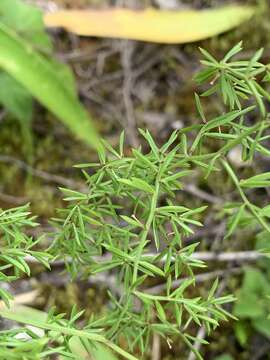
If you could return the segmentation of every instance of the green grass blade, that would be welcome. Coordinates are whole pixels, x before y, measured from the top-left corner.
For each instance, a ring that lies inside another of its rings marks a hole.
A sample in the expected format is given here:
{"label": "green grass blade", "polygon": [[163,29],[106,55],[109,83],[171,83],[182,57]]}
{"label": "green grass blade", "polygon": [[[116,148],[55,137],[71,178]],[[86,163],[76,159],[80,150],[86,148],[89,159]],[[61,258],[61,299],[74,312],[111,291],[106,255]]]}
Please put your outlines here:
{"label": "green grass blade", "polygon": [[36,98],[65,124],[75,135],[86,143],[96,148],[101,148],[97,133],[87,113],[71,90],[66,85],[50,61],[40,54],[30,45],[21,38],[14,32],[2,23],[0,23],[0,67],[7,72],[20,83]]}

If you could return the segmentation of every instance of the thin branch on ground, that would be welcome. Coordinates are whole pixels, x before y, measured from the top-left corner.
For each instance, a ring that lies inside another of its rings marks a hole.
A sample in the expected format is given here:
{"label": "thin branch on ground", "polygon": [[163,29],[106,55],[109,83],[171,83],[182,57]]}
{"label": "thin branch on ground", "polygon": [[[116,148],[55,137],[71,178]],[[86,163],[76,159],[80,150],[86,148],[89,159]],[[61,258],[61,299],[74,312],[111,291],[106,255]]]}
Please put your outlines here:
{"label": "thin branch on ground", "polygon": [[155,333],[153,335],[152,352],[151,360],[159,360],[161,359],[161,355],[160,353],[161,349],[160,338],[159,334]]}
{"label": "thin branch on ground", "polygon": [[27,172],[28,173],[40,178],[46,181],[55,183],[66,186],[66,187],[77,188],[80,186],[78,182],[74,181],[75,180],[67,179],[66,177],[49,173],[45,171],[36,169],[32,167],[32,166],[21,160],[8,155],[0,155],[0,162],[8,164],[14,164],[19,168]]}
{"label": "thin branch on ground", "polygon": [[3,202],[12,204],[17,205],[21,205],[28,202],[28,198],[26,197],[17,196],[6,194],[2,192],[0,192],[0,198]]}
{"label": "thin branch on ground", "polygon": [[208,193],[207,192],[200,189],[193,184],[185,184],[183,190],[202,199],[203,200],[205,200],[210,203],[217,204],[221,204],[224,202],[223,199],[220,198]]}
{"label": "thin branch on ground", "polygon": [[[194,259],[204,261],[232,262],[245,262],[256,261],[261,258],[267,256],[266,254],[256,251],[240,251],[236,252],[224,252],[220,253],[212,252],[196,252],[191,255],[191,258]],[[50,264],[53,266],[61,266],[67,263],[72,262],[72,258],[64,260],[56,260]],[[98,262],[107,261],[111,259],[111,255],[105,255],[103,256],[94,256],[93,259]],[[39,263],[36,259],[31,256],[26,256],[25,260],[30,263]],[[153,257],[159,255],[154,253],[149,253],[144,255],[144,257]],[[166,261],[166,257],[160,260],[162,262]],[[171,259],[174,261],[174,258]]]}

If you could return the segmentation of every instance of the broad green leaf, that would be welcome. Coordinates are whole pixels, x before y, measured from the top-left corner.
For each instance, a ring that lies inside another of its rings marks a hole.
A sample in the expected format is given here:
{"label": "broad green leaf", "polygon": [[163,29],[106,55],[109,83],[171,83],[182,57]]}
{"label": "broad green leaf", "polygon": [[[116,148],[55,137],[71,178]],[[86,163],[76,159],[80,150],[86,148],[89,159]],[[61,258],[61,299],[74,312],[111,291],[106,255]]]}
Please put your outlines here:
{"label": "broad green leaf", "polygon": [[45,24],[49,27],[62,27],[79,35],[104,37],[121,38],[164,43],[184,43],[196,41],[216,35],[229,30],[247,20],[254,14],[255,8],[248,6],[242,6],[232,5],[221,8],[199,11],[192,10],[184,11],[171,11],[148,9],[141,11],[126,9],[90,10],[61,10],[54,13],[49,13],[45,15]]}
{"label": "broad green leaf", "polygon": [[13,29],[17,34],[25,39],[39,49],[48,52],[52,52],[52,43],[48,35],[45,30],[42,13],[38,8],[27,4],[25,1],[19,0],[0,0],[0,23],[4,24],[8,27]]}
{"label": "broad green leaf", "polygon": [[48,60],[37,52],[27,43],[6,26],[0,23],[0,66],[20,83],[34,96],[63,122],[76,135],[82,140],[96,148],[101,148],[97,134],[86,111],[81,105],[71,89],[67,87],[63,79]]}
{"label": "broad green leaf", "polygon": [[238,297],[238,299],[234,307],[233,314],[240,319],[246,319],[262,317],[264,314],[264,312],[260,304],[258,303],[259,299],[255,294],[242,292]]}
{"label": "broad green leaf", "polygon": [[4,305],[0,304],[0,315],[11,320],[18,321],[16,322],[22,323],[26,323],[32,322],[32,320],[37,323],[38,322],[42,322],[46,321],[47,317],[47,313],[27,306],[21,305],[17,305],[13,303],[10,308],[6,308]]}
{"label": "broad green leaf", "polygon": [[267,305],[267,297],[270,292],[270,284],[266,277],[262,272],[256,269],[252,268],[246,268],[242,287],[240,290],[237,302],[235,304],[233,312],[237,317],[244,319],[250,319],[267,318],[268,313],[266,303]]}
{"label": "broad green leaf", "polygon": [[75,98],[77,95],[76,82],[72,72],[69,66],[63,63],[58,62],[58,61],[51,57],[45,59],[47,59],[47,60],[50,64],[59,78],[65,86],[72,94]]}
{"label": "broad green leaf", "polygon": [[19,83],[11,77],[11,76],[4,72],[0,72],[0,103],[12,114],[23,123],[26,125],[30,124],[32,118],[33,108],[33,103],[31,94]]}
{"label": "broad green leaf", "polygon": [[253,319],[252,324],[255,329],[259,332],[264,335],[268,338],[270,338],[270,319],[267,319],[266,316],[265,317],[257,319]]}
{"label": "broad green leaf", "polygon": [[235,334],[237,339],[243,348],[247,343],[249,335],[249,330],[248,325],[246,321],[237,321],[234,327]]}
{"label": "broad green leaf", "polygon": [[246,270],[242,287],[243,291],[247,293],[250,293],[267,296],[270,292],[270,284],[267,279],[262,272],[254,268],[247,268]]}

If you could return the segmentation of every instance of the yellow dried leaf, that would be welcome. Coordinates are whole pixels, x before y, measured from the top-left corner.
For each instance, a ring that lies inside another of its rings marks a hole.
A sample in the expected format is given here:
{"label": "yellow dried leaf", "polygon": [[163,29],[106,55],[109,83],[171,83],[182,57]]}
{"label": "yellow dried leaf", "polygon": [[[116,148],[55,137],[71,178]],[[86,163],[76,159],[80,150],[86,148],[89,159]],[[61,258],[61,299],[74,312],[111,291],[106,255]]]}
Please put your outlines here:
{"label": "yellow dried leaf", "polygon": [[198,11],[193,10],[183,11],[164,11],[154,9],[138,10],[133,10],[120,8],[104,10],[63,10],[52,13],[46,14],[44,20],[47,27],[62,27],[69,31],[79,35],[130,39],[162,43],[186,43],[201,40],[227,31],[247,20],[255,13],[255,7],[232,5],[221,8]]}

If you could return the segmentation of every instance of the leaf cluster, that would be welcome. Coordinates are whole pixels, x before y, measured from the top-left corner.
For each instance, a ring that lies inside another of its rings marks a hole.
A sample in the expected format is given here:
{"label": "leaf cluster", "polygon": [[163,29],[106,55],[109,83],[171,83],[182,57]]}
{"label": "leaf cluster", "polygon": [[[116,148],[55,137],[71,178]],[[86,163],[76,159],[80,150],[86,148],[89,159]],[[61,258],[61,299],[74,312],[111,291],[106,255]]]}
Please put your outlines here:
{"label": "leaf cluster", "polygon": [[[233,237],[247,217],[252,220],[255,227],[269,234],[269,204],[261,208],[251,200],[250,194],[269,185],[269,173],[257,173],[245,179],[239,179],[233,166],[229,160],[229,152],[237,147],[241,148],[243,162],[252,160],[257,156],[268,156],[269,122],[266,104],[269,98],[261,83],[266,84],[269,80],[268,67],[259,62],[262,51],[257,52],[249,61],[233,61],[231,57],[238,54],[242,47],[239,43],[219,62],[203,49],[205,69],[196,77],[197,81],[210,83],[210,89],[201,95],[195,95],[195,103],[202,120],[198,124],[173,132],[167,142],[161,146],[156,143],[148,130],[139,130],[147,146],[133,149],[126,155],[124,144],[124,133],[120,136],[118,149],[104,141],[103,146],[107,151],[99,151],[99,162],[78,165],[85,177],[86,189],[81,191],[62,189],[67,205],[52,222],[55,229],[49,251],[52,256],[64,260],[73,278],[95,276],[99,273],[111,274],[116,280],[117,291],[111,290],[109,294],[109,311],[103,316],[93,316],[79,328],[77,321],[82,314],[74,309],[69,320],[52,312],[46,320],[33,321],[22,319],[15,313],[0,311],[3,316],[43,329],[50,340],[45,342],[47,351],[52,351],[54,343],[72,358],[70,343],[72,336],[78,336],[88,354],[95,341],[105,345],[128,359],[134,359],[133,355],[128,354],[117,345],[124,343],[130,352],[146,352],[153,334],[159,334],[169,345],[178,337],[201,359],[195,345],[194,329],[204,326],[208,333],[231,316],[223,306],[235,299],[232,295],[217,296],[218,281],[214,282],[206,295],[201,296],[196,285],[195,270],[204,268],[206,264],[194,256],[198,243],[187,243],[186,239],[202,226],[203,217],[207,210],[206,206],[191,207],[179,202],[181,191],[186,183],[199,171],[207,178],[222,172],[227,175],[236,191],[237,202],[227,205],[228,216],[226,238]],[[201,98],[215,94],[221,95],[225,112],[209,120],[204,112]],[[27,244],[21,257],[15,252],[11,261],[5,257],[16,275],[18,271],[28,271],[23,259],[27,253],[39,259]],[[27,225],[25,208],[3,212],[4,218],[12,213],[14,221],[13,226]],[[7,238],[5,247],[16,245],[16,235],[9,237],[10,231],[4,226],[3,239]],[[165,284],[165,290],[157,294],[151,291],[151,287],[158,283]],[[209,139],[215,139],[215,147],[213,151],[206,146]],[[10,337],[10,345],[13,349],[17,346]]]}
{"label": "leaf cluster", "polygon": [[[8,283],[20,278],[24,274],[30,277],[30,269],[25,259],[30,256],[37,260],[49,269],[49,262],[52,258],[52,256],[46,252],[36,250],[38,245],[42,240],[42,238],[33,239],[24,232],[25,228],[34,227],[38,225],[35,221],[34,217],[30,215],[29,204],[15,208],[6,210],[0,210],[0,248],[1,246],[0,255],[0,281]],[[8,306],[9,301],[12,297],[9,292],[2,288],[0,288],[0,296]]]}

